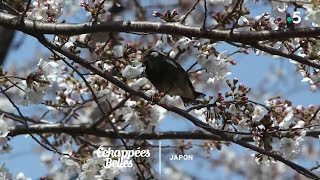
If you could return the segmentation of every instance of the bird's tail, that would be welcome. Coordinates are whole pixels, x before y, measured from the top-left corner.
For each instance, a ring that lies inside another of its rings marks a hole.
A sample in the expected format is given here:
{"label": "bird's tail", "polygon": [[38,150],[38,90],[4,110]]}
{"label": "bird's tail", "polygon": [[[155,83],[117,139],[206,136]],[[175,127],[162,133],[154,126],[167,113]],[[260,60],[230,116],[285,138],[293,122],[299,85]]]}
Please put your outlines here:
{"label": "bird's tail", "polygon": [[200,92],[194,91],[194,96],[196,99],[199,98],[204,98],[206,95],[205,94]]}
{"label": "bird's tail", "polygon": [[206,95],[204,93],[200,93],[200,92],[195,91],[193,92],[194,94],[195,99],[186,98],[182,97],[181,98],[183,101],[185,106],[187,106],[191,104],[198,104],[202,102],[202,100],[198,100],[198,98],[199,98],[203,99]]}

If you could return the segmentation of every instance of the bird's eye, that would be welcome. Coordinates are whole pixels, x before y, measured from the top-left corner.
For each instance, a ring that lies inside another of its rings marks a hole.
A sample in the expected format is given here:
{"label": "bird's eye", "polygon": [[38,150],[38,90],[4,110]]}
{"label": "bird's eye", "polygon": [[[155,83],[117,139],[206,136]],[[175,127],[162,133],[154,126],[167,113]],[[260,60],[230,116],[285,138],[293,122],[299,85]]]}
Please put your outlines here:
{"label": "bird's eye", "polygon": [[154,57],[157,57],[159,53],[157,52],[152,52],[150,55]]}

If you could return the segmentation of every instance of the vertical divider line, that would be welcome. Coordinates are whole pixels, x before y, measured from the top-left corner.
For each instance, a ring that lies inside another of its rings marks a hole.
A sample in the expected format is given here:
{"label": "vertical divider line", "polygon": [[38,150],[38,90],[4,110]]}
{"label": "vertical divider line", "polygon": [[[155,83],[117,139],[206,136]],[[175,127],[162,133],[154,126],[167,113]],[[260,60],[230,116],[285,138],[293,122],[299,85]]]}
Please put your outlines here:
{"label": "vertical divider line", "polygon": [[161,140],[159,140],[159,174],[161,174]]}

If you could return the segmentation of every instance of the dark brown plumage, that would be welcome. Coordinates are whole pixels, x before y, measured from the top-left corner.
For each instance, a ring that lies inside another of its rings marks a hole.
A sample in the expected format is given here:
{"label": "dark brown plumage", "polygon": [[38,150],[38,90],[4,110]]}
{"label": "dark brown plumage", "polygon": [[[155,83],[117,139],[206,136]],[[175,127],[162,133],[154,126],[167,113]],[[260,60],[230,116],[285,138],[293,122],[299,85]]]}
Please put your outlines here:
{"label": "dark brown plumage", "polygon": [[206,96],[200,92],[196,92],[190,80],[187,72],[182,68],[180,64],[174,61],[169,59],[164,55],[155,51],[150,51],[145,54],[143,58],[143,62],[146,67],[146,76],[155,87],[159,91],[171,95],[176,95],[180,96],[185,104],[194,103],[199,96]]}

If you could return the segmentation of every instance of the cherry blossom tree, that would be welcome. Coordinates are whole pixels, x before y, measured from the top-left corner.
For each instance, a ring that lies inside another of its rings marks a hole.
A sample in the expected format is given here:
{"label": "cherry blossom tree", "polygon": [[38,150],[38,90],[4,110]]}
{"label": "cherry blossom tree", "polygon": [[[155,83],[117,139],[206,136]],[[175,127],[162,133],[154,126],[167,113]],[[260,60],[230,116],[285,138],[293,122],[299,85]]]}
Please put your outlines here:
{"label": "cherry blossom tree", "polygon": [[[49,172],[43,172],[42,179],[208,179],[204,177],[226,177],[221,174],[228,174],[232,177],[248,179],[320,179],[320,128],[320,107],[315,97],[313,104],[305,106],[286,98],[286,90],[277,97],[273,83],[264,79],[258,89],[242,83],[244,79],[230,77],[242,61],[263,57],[268,61],[289,63],[293,74],[301,79],[294,82],[295,87],[301,84],[308,85],[303,91],[312,91],[316,97],[320,83],[319,69],[320,3],[314,0],[178,0],[172,1],[122,0],[0,0],[0,25],[10,33],[14,30],[34,39],[45,53],[33,54],[30,59],[21,53],[19,63],[8,63],[0,71],[1,84],[0,135],[1,155],[19,147],[12,146],[11,139],[24,135],[36,142],[43,152],[53,154],[49,159],[44,160]],[[150,49],[161,53],[170,61],[176,61],[184,68],[196,90],[207,95],[194,103],[185,105],[179,96],[171,96],[157,90],[146,77],[143,59],[145,52]],[[140,152],[125,160],[132,162],[132,167],[113,166],[107,167],[104,157],[99,155],[101,148]],[[0,179],[27,179],[28,171],[13,175],[3,162],[0,167]],[[182,161],[183,168],[169,158],[176,155],[193,155],[193,161]],[[262,72],[278,81],[286,75],[272,71]],[[147,157],[142,155],[143,151],[151,153]],[[246,72],[253,79],[250,68]],[[22,40],[18,44],[29,43]],[[172,130],[175,126],[183,128]],[[272,88],[265,87],[270,83]]]}

